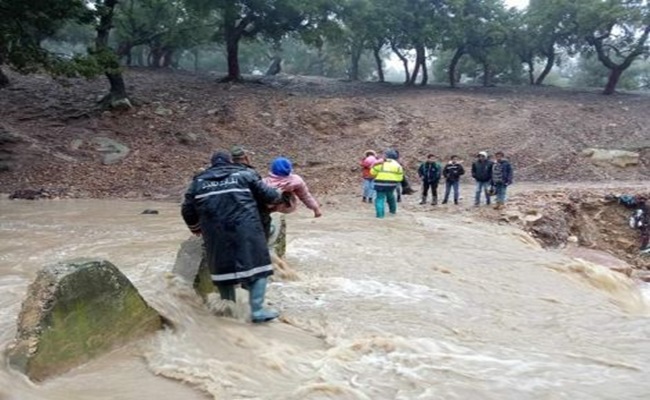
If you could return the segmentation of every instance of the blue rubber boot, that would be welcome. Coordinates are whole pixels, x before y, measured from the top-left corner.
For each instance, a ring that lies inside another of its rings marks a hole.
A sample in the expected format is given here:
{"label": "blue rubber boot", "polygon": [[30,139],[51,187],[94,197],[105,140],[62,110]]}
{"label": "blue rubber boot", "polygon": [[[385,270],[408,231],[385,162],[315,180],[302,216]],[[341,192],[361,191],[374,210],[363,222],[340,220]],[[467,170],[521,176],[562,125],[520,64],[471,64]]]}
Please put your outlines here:
{"label": "blue rubber boot", "polygon": [[254,280],[248,284],[248,288],[250,297],[251,319],[253,323],[261,323],[270,321],[277,318],[280,314],[276,311],[271,309],[264,309],[264,302],[267,283],[267,277]]}

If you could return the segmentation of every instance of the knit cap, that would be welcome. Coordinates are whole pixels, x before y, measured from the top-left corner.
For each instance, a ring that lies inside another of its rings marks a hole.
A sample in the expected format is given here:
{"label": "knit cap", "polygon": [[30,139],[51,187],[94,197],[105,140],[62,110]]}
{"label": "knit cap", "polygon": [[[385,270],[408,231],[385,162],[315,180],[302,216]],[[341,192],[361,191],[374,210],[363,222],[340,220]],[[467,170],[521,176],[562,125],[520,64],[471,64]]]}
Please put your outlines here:
{"label": "knit cap", "polygon": [[279,176],[289,176],[292,171],[292,164],[290,160],[286,158],[282,157],[278,157],[272,162],[271,167],[271,171],[274,175]]}

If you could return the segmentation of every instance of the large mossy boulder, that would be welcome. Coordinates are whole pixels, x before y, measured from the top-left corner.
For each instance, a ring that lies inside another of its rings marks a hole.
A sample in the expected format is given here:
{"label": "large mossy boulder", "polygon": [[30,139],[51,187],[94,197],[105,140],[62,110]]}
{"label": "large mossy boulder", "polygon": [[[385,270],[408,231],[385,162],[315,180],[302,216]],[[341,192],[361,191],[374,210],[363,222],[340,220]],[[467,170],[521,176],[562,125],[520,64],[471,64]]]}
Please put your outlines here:
{"label": "large mossy boulder", "polygon": [[36,381],[64,372],[116,347],[154,332],[163,326],[163,318],[145,302],[131,282],[110,262],[98,259],[79,259],[48,266],[39,272],[34,282],[30,285],[18,319],[17,337],[10,345],[7,352],[9,363],[15,368]]}
{"label": "large mossy boulder", "polygon": [[[212,282],[210,272],[206,260],[202,237],[193,236],[182,243],[177,255],[172,271],[173,274],[180,276],[187,282],[192,282],[195,290],[202,298],[206,299],[209,294],[215,292],[215,288]],[[284,215],[278,214],[273,214],[272,223],[272,233],[268,243],[269,250],[281,258],[286,254],[286,221]]]}

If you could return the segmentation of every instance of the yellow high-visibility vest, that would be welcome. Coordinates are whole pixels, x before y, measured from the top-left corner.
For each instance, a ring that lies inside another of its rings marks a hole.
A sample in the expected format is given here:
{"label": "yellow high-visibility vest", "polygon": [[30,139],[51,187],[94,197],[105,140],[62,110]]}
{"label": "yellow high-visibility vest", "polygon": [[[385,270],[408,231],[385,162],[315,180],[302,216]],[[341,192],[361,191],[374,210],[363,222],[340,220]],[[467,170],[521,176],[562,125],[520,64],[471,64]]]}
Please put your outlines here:
{"label": "yellow high-visibility vest", "polygon": [[402,166],[395,160],[389,159],[382,163],[375,165],[371,170],[371,175],[374,177],[375,181],[384,182],[396,182],[394,183],[403,182],[404,174]]}

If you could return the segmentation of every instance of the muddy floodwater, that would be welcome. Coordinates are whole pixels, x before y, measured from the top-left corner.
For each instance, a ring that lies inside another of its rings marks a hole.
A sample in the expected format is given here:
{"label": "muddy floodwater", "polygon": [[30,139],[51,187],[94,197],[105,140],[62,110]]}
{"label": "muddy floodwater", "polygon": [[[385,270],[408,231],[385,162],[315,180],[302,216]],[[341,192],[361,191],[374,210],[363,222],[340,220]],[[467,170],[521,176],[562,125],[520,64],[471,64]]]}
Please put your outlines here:
{"label": "muddy floodwater", "polygon": [[[242,320],[217,317],[204,307],[188,287],[170,274],[179,244],[189,236],[179,216],[179,204],[88,200],[68,200],[33,202],[0,200],[0,346],[3,350],[15,334],[16,317],[29,283],[42,265],[77,257],[103,257],[116,264],[133,282],[146,300],[175,323],[176,329],[161,332],[44,383],[34,384],[8,368],[4,356],[0,354],[0,399],[33,400],[119,399],[124,400],[183,399],[616,399],[650,399],[650,309],[641,290],[623,276],[540,247],[525,234],[513,228],[474,221],[465,212],[401,211],[396,217],[376,221],[371,210],[356,200],[344,199],[317,221],[304,212],[289,216],[288,261],[300,280],[272,283],[267,299],[284,314],[282,321],[255,327]],[[139,215],[146,207],[160,210],[159,215]]]}

